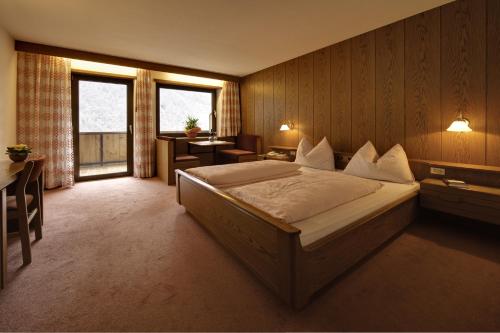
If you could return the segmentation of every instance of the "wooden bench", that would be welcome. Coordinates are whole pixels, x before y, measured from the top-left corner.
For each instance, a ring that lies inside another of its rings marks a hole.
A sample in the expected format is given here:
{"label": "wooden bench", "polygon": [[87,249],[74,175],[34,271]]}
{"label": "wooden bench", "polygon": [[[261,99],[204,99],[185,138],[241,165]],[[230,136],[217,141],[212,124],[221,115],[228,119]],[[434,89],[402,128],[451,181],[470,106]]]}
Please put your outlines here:
{"label": "wooden bench", "polygon": [[176,147],[176,138],[164,136],[160,136],[156,138],[157,161],[157,169],[159,178],[167,182],[168,185],[175,185],[175,169],[185,170],[191,168],[200,166],[200,158],[196,156],[182,153],[177,154]]}
{"label": "wooden bench", "polygon": [[218,160],[224,163],[238,163],[257,160],[257,156],[259,149],[260,137],[253,135],[240,135],[236,137],[236,145],[235,149],[224,149],[219,152],[219,156]]}

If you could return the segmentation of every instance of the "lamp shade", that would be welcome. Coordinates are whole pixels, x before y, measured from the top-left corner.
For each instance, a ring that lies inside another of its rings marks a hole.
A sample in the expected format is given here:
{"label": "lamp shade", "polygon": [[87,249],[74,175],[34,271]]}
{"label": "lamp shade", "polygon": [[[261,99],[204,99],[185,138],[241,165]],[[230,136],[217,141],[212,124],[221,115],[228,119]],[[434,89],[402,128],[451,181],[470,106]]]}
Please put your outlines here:
{"label": "lamp shade", "polygon": [[469,126],[469,122],[467,119],[463,118],[459,117],[461,118],[458,118],[454,121],[452,123],[447,129],[447,131],[454,132],[471,132],[472,130]]}
{"label": "lamp shade", "polygon": [[285,123],[281,125],[280,130],[281,131],[286,131],[290,130],[290,128],[288,124]]}

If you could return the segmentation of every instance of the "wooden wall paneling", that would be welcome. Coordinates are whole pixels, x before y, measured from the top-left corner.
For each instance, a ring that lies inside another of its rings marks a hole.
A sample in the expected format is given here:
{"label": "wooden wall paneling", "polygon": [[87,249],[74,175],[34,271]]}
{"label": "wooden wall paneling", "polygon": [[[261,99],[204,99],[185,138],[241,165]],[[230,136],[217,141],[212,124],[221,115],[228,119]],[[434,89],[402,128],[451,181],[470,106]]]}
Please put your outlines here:
{"label": "wooden wall paneling", "polygon": [[314,116],[313,112],[314,104],[314,67],[313,69],[314,57],[312,53],[299,57],[299,119],[298,123],[299,139],[306,138],[311,142],[313,142],[313,130]]}
{"label": "wooden wall paneling", "polygon": [[286,64],[282,63],[274,67],[274,122],[273,131],[275,135],[273,143],[275,145],[284,145],[286,140],[285,133],[279,130],[282,123],[286,121]]}
{"label": "wooden wall paneling", "polygon": [[255,77],[256,76],[252,75],[248,77],[246,86],[247,84],[246,92],[248,96],[246,100],[246,107],[247,111],[245,116],[246,124],[247,134],[255,134]]}
{"label": "wooden wall paneling", "polygon": [[373,31],[353,38],[351,39],[352,46],[351,56],[352,66],[352,126],[352,150],[356,151],[370,139],[376,145],[375,118],[375,35]]}
{"label": "wooden wall paneling", "polygon": [[253,114],[254,113],[249,110],[248,103],[249,98],[250,100],[249,87],[249,83],[250,77],[244,77],[240,82],[240,94],[241,116],[241,132],[244,134],[250,134],[247,128],[248,123],[247,118],[249,114]]}
{"label": "wooden wall paneling", "polygon": [[263,146],[264,152],[268,152],[268,147],[273,144],[277,129],[275,128],[274,119],[274,67],[270,67],[270,68],[263,70],[263,93],[264,127]]}
{"label": "wooden wall paneling", "polygon": [[376,37],[376,62],[376,129],[376,147],[380,154],[382,154],[393,146],[398,143],[404,146],[404,40],[404,22],[400,21],[393,24],[377,29],[375,33]]}
{"label": "wooden wall paneling", "polygon": [[294,59],[286,62],[286,85],[285,89],[286,99],[286,105],[285,112],[286,120],[293,122],[294,127],[293,129],[285,133],[285,140],[284,144],[288,146],[298,146],[298,136],[299,100],[299,88],[298,65],[298,59]]}
{"label": "wooden wall paneling", "polygon": [[488,15],[487,20],[488,24],[487,29],[487,44],[488,48],[487,55],[487,84],[488,88],[487,97],[487,126],[486,159],[486,164],[496,166],[500,166],[500,0],[489,0],[487,3]]}
{"label": "wooden wall paneling", "polygon": [[440,86],[440,9],[438,8],[412,17],[405,20],[405,148],[408,157],[413,158],[432,160],[441,160],[441,129]]}
{"label": "wooden wall paneling", "polygon": [[[485,164],[485,150],[486,138],[485,133],[486,103],[486,70],[486,17],[485,0],[460,0],[441,7],[441,99],[443,139],[442,144],[442,157],[444,161],[479,164]],[[447,132],[446,129],[461,111],[469,121],[473,132],[467,133],[457,133]]]}
{"label": "wooden wall paneling", "polygon": [[332,146],[335,151],[352,152],[351,139],[351,40],[347,40],[331,46],[331,99],[332,103],[331,108],[331,140]]}
{"label": "wooden wall paneling", "polygon": [[330,47],[324,48],[313,53],[314,65],[314,105],[313,109],[314,111],[313,130],[314,144],[318,144],[325,136],[329,142],[331,139],[331,113],[330,108],[331,100],[330,96],[331,92],[330,81],[331,74],[330,69],[330,60],[331,62]]}
{"label": "wooden wall paneling", "polygon": [[[254,124],[254,131],[255,135],[259,135],[261,138],[261,143],[263,142],[264,136],[264,117],[263,94],[263,73],[262,71],[253,75],[252,79],[254,88],[254,108],[255,112],[254,119],[255,123]],[[261,148],[262,150],[262,144]]]}

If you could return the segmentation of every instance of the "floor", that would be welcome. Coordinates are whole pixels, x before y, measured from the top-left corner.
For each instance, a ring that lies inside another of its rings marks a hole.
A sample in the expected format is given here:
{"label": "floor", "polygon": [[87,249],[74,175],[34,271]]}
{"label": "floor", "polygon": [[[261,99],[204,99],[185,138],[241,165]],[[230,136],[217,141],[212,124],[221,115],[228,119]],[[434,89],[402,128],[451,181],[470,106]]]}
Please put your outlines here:
{"label": "floor", "polygon": [[80,177],[108,174],[119,173],[127,172],[127,162],[126,161],[122,162],[112,163],[103,164],[103,165],[99,164],[83,165],[80,166]]}
{"label": "floor", "polygon": [[310,305],[300,312],[292,310],[283,304],[222,248],[175,202],[175,190],[156,179],[119,178],[115,179],[78,183],[73,189],[49,191],[46,195],[46,213],[43,239],[33,244],[33,264],[23,268],[18,238],[9,239],[9,271],[7,288],[0,292],[0,331],[240,331],[365,331],[500,331],[500,234],[497,229],[472,226],[429,218],[411,225],[404,233],[359,265],[352,269],[319,294]]}

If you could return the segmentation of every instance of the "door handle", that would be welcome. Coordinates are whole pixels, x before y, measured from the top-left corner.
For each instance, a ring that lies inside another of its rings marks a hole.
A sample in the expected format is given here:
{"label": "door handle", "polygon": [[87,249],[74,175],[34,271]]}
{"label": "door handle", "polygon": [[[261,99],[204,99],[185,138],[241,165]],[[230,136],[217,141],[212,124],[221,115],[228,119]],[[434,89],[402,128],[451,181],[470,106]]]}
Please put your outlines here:
{"label": "door handle", "polygon": [[133,134],[133,129],[132,125],[129,125],[129,130],[130,134]]}

